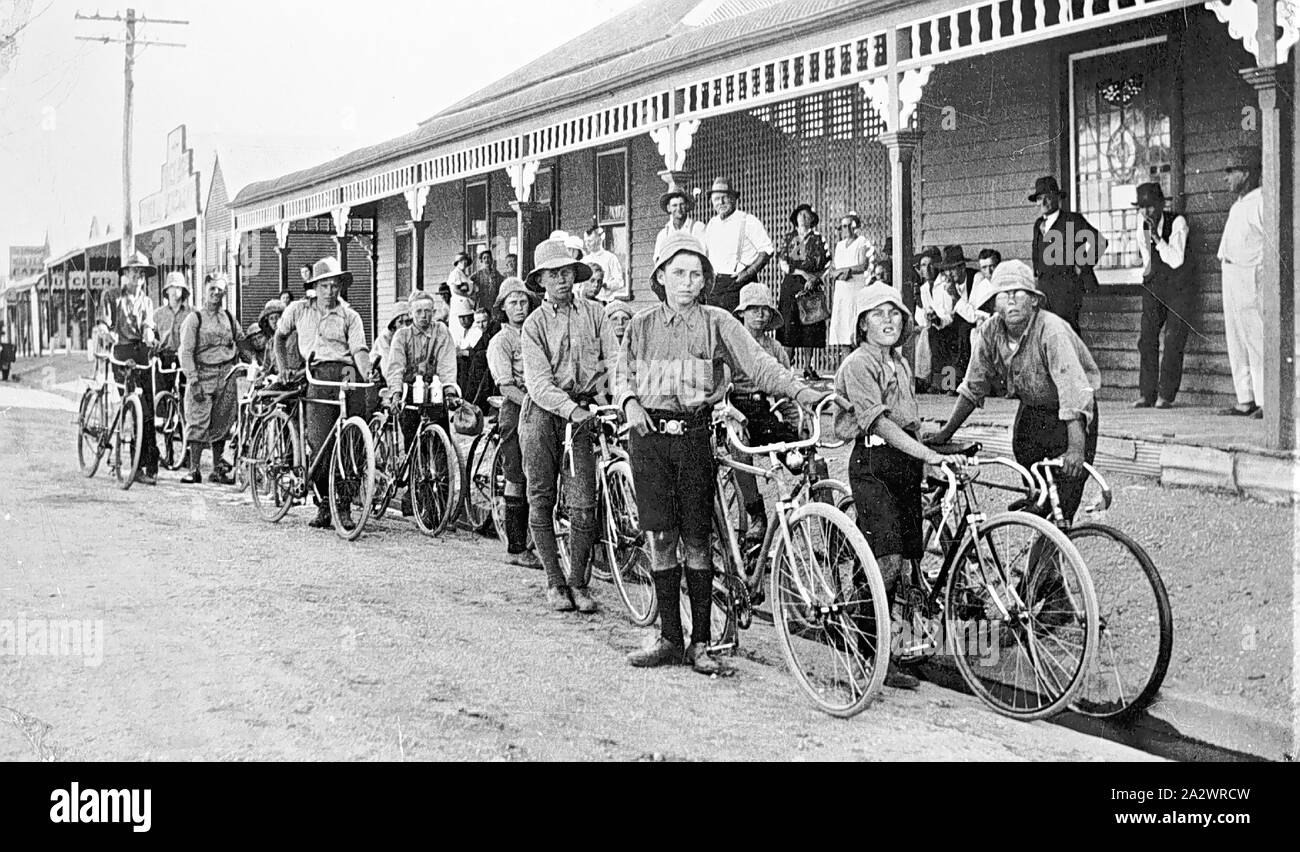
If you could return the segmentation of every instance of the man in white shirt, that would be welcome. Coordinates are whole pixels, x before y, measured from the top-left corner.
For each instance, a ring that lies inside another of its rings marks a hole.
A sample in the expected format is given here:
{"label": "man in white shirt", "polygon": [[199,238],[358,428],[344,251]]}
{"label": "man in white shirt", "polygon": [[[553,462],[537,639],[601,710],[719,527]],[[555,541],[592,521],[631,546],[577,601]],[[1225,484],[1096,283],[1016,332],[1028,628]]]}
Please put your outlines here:
{"label": "man in white shirt", "polygon": [[[1143,282],[1141,328],[1138,344],[1140,359],[1139,385],[1140,397],[1132,404],[1136,408],[1171,408],[1181,383],[1184,352],[1195,293],[1184,256],[1189,229],[1186,217],[1165,209],[1166,200],[1160,183],[1150,182],[1137,186],[1135,205],[1142,213],[1135,237],[1143,263]],[[1164,332],[1164,351],[1161,357],[1161,328]]]}
{"label": "man in white shirt", "polygon": [[694,206],[693,199],[682,189],[674,188],[661,196],[661,207],[669,217],[665,226],[657,235],[655,245],[655,256],[666,240],[675,233],[682,232],[704,243],[706,225],[690,216]]}
{"label": "man in white shirt", "polygon": [[1262,191],[1259,187],[1261,158],[1258,149],[1244,147],[1235,151],[1225,167],[1225,183],[1236,198],[1230,209],[1217,254],[1220,261],[1226,341],[1238,405],[1219,411],[1225,415],[1263,418],[1259,404],[1264,392],[1263,341],[1264,331],[1258,291],[1258,276],[1265,250]]}
{"label": "man in white shirt", "polygon": [[775,250],[766,229],[758,218],[737,209],[740,194],[733,186],[730,178],[720,177],[714,180],[710,193],[711,202],[716,214],[706,227],[705,242],[709,261],[715,273],[713,288],[707,298],[707,304],[724,308],[729,313],[734,313],[739,303],[739,292],[744,285],[755,280],[768,263]]}
{"label": "man in white shirt", "polygon": [[597,264],[603,271],[604,289],[595,297],[602,303],[614,298],[625,299],[631,298],[626,278],[619,257],[606,249],[604,244],[605,232],[603,228],[594,224],[584,235],[584,253],[582,258],[588,265]]}

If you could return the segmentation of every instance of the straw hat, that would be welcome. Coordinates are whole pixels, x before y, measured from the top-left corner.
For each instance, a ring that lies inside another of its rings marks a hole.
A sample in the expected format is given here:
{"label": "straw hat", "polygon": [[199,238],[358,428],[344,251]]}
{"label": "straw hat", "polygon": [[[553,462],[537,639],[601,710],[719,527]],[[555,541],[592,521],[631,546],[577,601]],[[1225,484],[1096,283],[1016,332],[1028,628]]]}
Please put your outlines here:
{"label": "straw hat", "polygon": [[138,269],[147,275],[152,275],[156,274],[156,267],[150,263],[146,255],[139,251],[135,251],[129,259],[123,261],[120,267],[121,271],[125,271],[128,269]]}
{"label": "straw hat", "polygon": [[343,286],[349,285],[352,280],[352,273],[346,270],[342,270],[338,259],[332,256],[327,256],[315,262],[312,268],[312,275],[304,284],[309,287],[322,281],[333,278],[341,278]]}
{"label": "straw hat", "polygon": [[590,267],[569,255],[565,243],[557,240],[548,240],[538,244],[534,252],[534,265],[526,280],[526,286],[540,291],[541,287],[537,282],[540,273],[549,270],[558,270],[568,267],[574,270],[575,284],[588,280],[592,274]]}

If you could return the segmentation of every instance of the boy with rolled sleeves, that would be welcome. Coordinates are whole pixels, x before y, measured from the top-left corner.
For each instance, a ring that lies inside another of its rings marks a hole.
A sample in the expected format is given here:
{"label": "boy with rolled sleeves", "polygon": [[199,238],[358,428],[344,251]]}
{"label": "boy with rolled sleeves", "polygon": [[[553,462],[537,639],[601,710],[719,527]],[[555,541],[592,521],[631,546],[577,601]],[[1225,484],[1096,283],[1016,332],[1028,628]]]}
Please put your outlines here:
{"label": "boy with rolled sleeves", "polygon": [[[715,482],[710,438],[711,410],[727,389],[727,370],[745,374],[758,390],[813,406],[825,396],[801,383],[761,346],[727,310],[702,304],[703,295],[713,283],[713,269],[702,243],[688,234],[676,233],[665,239],[656,255],[650,286],[665,303],[637,314],[629,324],[615,377],[614,388],[631,430],[630,451],[640,524],[650,541],[661,634],[652,647],[629,655],[629,663],[640,668],[687,662],[699,673],[714,674],[721,668],[708,654],[713,563],[710,549],[711,511]],[[679,608],[682,567],[678,555],[679,540],[683,545],[693,630],[689,647],[685,647]]]}

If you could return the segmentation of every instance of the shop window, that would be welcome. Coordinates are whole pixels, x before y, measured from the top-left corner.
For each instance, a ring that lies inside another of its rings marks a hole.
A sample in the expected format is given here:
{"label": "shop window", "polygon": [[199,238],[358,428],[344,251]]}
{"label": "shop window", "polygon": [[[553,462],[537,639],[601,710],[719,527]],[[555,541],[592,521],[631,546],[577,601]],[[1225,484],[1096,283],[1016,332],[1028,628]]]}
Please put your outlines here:
{"label": "shop window", "polygon": [[412,230],[409,226],[395,229],[394,236],[395,282],[395,298],[399,300],[409,297],[411,292],[413,276],[413,241]]}
{"label": "shop window", "polygon": [[1166,38],[1160,37],[1071,55],[1071,125],[1073,129],[1073,174],[1069,189],[1073,207],[1101,231],[1109,245],[1096,266],[1101,283],[1134,283],[1140,280],[1141,261],[1134,233],[1140,214],[1132,205],[1138,183],[1160,182],[1167,197],[1174,198],[1180,188],[1173,186],[1173,143],[1171,132],[1175,81]]}
{"label": "shop window", "polygon": [[630,266],[627,149],[619,148],[614,150],[598,152],[596,162],[596,178],[597,220],[605,232],[605,248],[617,256],[623,268],[626,287],[633,274]]}

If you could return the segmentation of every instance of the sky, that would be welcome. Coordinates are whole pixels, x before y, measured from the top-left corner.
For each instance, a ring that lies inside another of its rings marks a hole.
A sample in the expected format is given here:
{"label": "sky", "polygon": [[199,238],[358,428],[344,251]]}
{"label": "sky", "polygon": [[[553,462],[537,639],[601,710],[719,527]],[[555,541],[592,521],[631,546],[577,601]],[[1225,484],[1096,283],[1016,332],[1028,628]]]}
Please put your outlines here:
{"label": "sky", "polygon": [[[134,0],[137,16],[189,20],[189,26],[144,25],[137,28],[137,39],[185,43],[186,48],[146,47],[137,53],[134,94],[133,201],[158,188],[168,131],[187,124],[197,168],[207,171],[213,147],[229,142],[231,166],[239,183],[274,177],[404,133],[439,110],[639,2],[635,0],[564,0],[563,5],[526,0],[498,0],[490,4],[421,3],[414,0],[309,0],[195,2],[191,0]],[[0,66],[0,254],[7,274],[9,244],[39,244],[48,230],[54,251],[84,242],[93,216],[119,230],[124,46],[75,40],[77,35],[122,37],[123,25],[73,20],[76,12],[113,16],[127,8],[54,0],[32,0],[30,24],[17,35],[17,51],[7,72]],[[0,0],[0,28],[17,0]]]}

